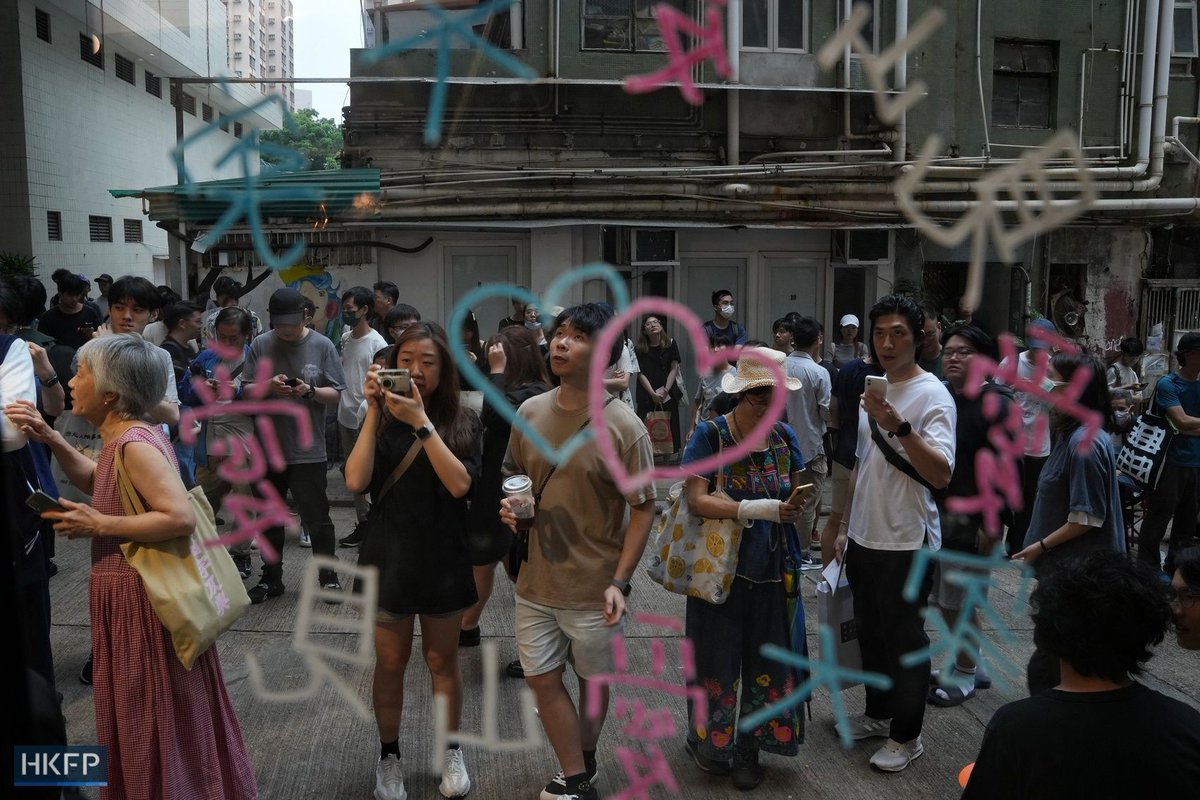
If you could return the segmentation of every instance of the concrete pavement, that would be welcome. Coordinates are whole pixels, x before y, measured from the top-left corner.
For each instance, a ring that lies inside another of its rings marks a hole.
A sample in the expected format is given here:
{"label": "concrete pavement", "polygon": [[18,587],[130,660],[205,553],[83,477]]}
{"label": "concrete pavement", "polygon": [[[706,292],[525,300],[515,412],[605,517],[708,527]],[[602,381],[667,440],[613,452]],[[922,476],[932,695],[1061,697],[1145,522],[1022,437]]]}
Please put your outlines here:
{"label": "concrete pavement", "polygon": [[[333,687],[321,687],[311,699],[271,703],[257,696],[249,683],[246,656],[251,653],[261,662],[271,691],[295,690],[306,685],[309,677],[301,658],[290,648],[299,606],[301,575],[311,555],[291,537],[285,552],[285,595],[253,608],[218,642],[224,673],[255,766],[262,798],[371,798],[379,741],[373,722],[359,718]],[[866,761],[882,740],[873,740],[844,751],[833,732],[829,693],[820,689],[812,699],[806,742],[797,758],[763,757],[768,777],[752,796],[766,799],[957,798],[957,772],[975,758],[987,720],[998,706],[1024,696],[1022,672],[1011,685],[999,684],[956,709],[929,708],[924,731],[926,754],[902,774],[873,772]],[[92,692],[75,678],[90,649],[87,597],[88,542],[59,540],[56,561],[61,571],[51,582],[54,619],[52,638],[71,743],[94,742]],[[469,797],[532,800],[558,768],[545,740],[536,750],[494,754],[469,745],[465,754],[474,785]],[[428,769],[432,737],[432,705],[427,672],[416,647],[409,668],[401,747],[410,799],[438,799],[437,776]],[[1200,708],[1200,656],[1181,651],[1169,635],[1142,679],[1149,685]],[[741,795],[727,781],[700,773],[683,751],[681,732],[661,744],[683,797],[705,800]],[[483,638],[497,643],[500,664],[516,657],[512,620],[513,594],[508,580],[497,578],[496,591],[482,621]],[[677,635],[634,623],[626,629],[632,672],[649,673],[651,641],[664,640],[668,656],[667,676],[680,680]],[[637,747],[610,718],[601,742],[598,785],[603,796],[612,796],[629,784],[613,752],[621,744]],[[482,652],[478,648],[461,651],[465,690],[463,730],[481,730]],[[631,601],[632,609],[683,618],[683,600],[653,584],[639,569]],[[501,676],[498,696],[502,735],[520,736],[518,692],[523,683]],[[1030,620],[1005,615],[1015,639],[1000,646],[1022,667],[1032,648]],[[669,707],[679,732],[685,725],[684,702],[645,690],[620,689],[614,694],[642,700],[648,708]],[[371,668],[339,665],[335,671],[369,708],[371,700]],[[337,650],[353,651],[359,637],[324,626],[318,628],[313,640]],[[811,649],[816,647],[815,572],[809,573],[803,587]],[[339,537],[353,526],[353,508],[335,504],[333,514]],[[842,693],[851,714],[862,710],[862,689],[852,688]],[[354,613],[348,606],[322,609],[353,623]],[[661,799],[674,794],[658,786],[648,796]],[[341,548],[338,556],[352,563],[357,551]],[[1014,585],[1000,591],[1011,598]]]}

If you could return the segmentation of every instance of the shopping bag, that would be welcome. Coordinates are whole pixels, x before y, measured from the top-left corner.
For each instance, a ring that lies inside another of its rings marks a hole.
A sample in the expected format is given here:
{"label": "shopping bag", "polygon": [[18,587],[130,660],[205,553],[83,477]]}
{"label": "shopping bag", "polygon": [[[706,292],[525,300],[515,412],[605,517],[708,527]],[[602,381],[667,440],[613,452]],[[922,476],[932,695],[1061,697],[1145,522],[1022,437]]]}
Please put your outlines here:
{"label": "shopping bag", "polygon": [[[171,635],[173,648],[183,666],[190,670],[196,661],[251,605],[239,572],[225,546],[219,544],[213,510],[199,487],[194,487],[187,494],[196,518],[196,526],[191,536],[182,536],[159,542],[122,542],[121,548],[128,562],[138,573],[157,616]],[[114,456],[114,466],[121,502],[126,515],[142,514],[146,510],[126,472],[119,451]]]}
{"label": "shopping bag", "polygon": [[[817,611],[818,627],[828,626],[833,634],[836,663],[844,669],[861,670],[862,664],[852,593],[844,576],[840,576],[837,591],[832,591],[829,583],[822,579],[817,586]],[[839,683],[842,689],[855,685],[860,681],[848,682]],[[823,660],[827,654],[821,653]]]}
{"label": "shopping bag", "polygon": [[653,453],[658,454],[671,454],[675,452],[676,448],[673,435],[671,420],[671,412],[660,410],[647,413],[645,417],[645,424],[648,431]]}
{"label": "shopping bag", "polygon": [[[672,486],[668,496],[672,505],[656,522],[651,562],[647,569],[650,578],[669,591],[701,599],[714,604],[722,604],[728,597],[737,568],[742,526],[737,520],[715,520],[694,515],[689,511],[684,484],[680,482]],[[715,496],[726,497],[720,470]]]}
{"label": "shopping bag", "polygon": [[1146,411],[1139,415],[1130,431],[1125,436],[1123,445],[1116,458],[1117,469],[1132,478],[1142,492],[1153,491],[1156,487],[1165,466],[1171,443],[1175,435],[1175,430],[1165,415],[1160,415],[1152,395]]}

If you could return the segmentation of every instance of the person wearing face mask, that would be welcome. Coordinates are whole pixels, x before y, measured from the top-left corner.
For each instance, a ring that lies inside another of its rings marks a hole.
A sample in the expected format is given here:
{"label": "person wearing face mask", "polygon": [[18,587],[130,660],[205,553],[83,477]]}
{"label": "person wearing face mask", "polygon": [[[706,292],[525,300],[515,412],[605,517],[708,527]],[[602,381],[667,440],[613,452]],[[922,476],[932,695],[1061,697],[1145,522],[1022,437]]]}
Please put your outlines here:
{"label": "person wearing face mask", "polygon": [[747,339],[747,333],[744,327],[733,321],[736,312],[732,293],[727,290],[721,289],[713,292],[711,297],[714,314],[712,319],[705,322],[703,326],[709,341],[710,348],[739,346],[745,344]]}
{"label": "person wearing face mask", "polygon": [[[348,329],[341,339],[341,361],[346,387],[340,394],[337,410],[337,422],[342,452],[348,457],[353,450],[360,429],[358,412],[364,400],[363,387],[367,371],[376,352],[387,346],[383,336],[371,326],[374,297],[371,290],[362,286],[355,286],[342,294],[342,320]],[[355,547],[362,542],[362,523],[366,520],[370,507],[368,494],[354,494],[356,527],[338,542],[342,547]]]}
{"label": "person wearing face mask", "polygon": [[1133,393],[1127,389],[1112,389],[1110,393],[1113,416],[1113,424],[1110,430],[1110,438],[1115,452],[1119,452],[1124,443],[1124,437],[1132,427],[1134,419],[1134,402]]}

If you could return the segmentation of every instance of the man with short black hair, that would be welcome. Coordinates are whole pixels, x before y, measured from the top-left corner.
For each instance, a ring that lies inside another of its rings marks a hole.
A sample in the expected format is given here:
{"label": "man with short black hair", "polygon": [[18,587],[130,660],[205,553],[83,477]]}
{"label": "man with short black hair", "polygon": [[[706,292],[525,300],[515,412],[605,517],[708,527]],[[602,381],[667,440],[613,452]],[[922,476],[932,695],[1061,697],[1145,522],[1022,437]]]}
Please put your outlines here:
{"label": "man with short black hair", "polygon": [[[1200,490],[1200,333],[1188,332],[1182,336],[1176,348],[1177,370],[1158,379],[1152,405],[1168,419],[1177,431],[1170,444],[1165,464],[1157,485],[1147,496],[1145,517],[1140,530],[1138,544],[1138,560],[1162,571],[1167,581],[1174,571],[1175,554],[1192,543],[1196,537],[1198,504],[1197,494]],[[1172,526],[1165,564],[1161,562],[1160,546],[1168,524]]]}
{"label": "man with short black hair", "polygon": [[704,323],[703,327],[707,336],[710,349],[743,345],[747,339],[747,333],[744,327],[733,321],[736,314],[733,294],[726,289],[720,289],[713,292],[711,296],[713,311],[713,318]]}
{"label": "man with short black hair", "polygon": [[[498,331],[511,326],[523,326],[525,322],[526,301],[515,295],[510,298],[512,308],[512,312],[511,316],[501,319],[498,324]],[[527,287],[521,286],[517,289],[524,291],[528,291]]]}
{"label": "man with short black hair", "polygon": [[[239,305],[239,300],[244,296],[244,288],[243,284],[229,276],[219,276],[213,284],[213,293],[216,298],[216,306],[205,313],[201,322],[200,344],[201,348],[205,347],[209,341],[215,337],[215,320],[218,314],[222,309]],[[246,306],[241,306],[246,310],[251,319],[251,338],[261,335],[263,328],[261,320],[257,314]]]}
{"label": "man with short black hair", "polygon": [[866,711],[848,722],[848,734],[855,740],[884,736],[889,740],[871,757],[870,764],[883,771],[901,771],[924,752],[921,735],[931,666],[929,657],[910,663],[903,655],[929,651],[922,613],[929,595],[931,576],[925,571],[916,599],[909,603],[902,595],[918,550],[942,545],[939,512],[931,490],[947,487],[954,469],[956,412],[953,400],[941,381],[916,365],[925,320],[923,310],[911,299],[897,294],[882,297],[870,311],[872,361],[884,369],[886,380],[885,391],[864,391],[858,432],[857,461],[850,478],[845,511],[837,541],[837,554],[844,562],[854,601],[864,671],[886,674],[892,681],[891,689],[866,688]]}
{"label": "man with short black hair", "polygon": [[942,342],[943,330],[939,317],[938,310],[931,304],[926,304],[923,308],[925,318],[918,362],[921,368],[940,379],[944,378],[943,371]]}
{"label": "man with short black hair", "polygon": [[[271,414],[270,419],[286,463],[282,471],[268,471],[267,478],[282,499],[290,489],[296,502],[303,528],[310,536],[316,554],[334,557],[335,544],[334,527],[329,515],[326,470],[325,407],[337,404],[346,385],[341,363],[332,341],[308,328],[312,314],[307,309],[308,299],[297,290],[287,287],[276,290],[271,296],[268,307],[271,330],[251,342],[242,373],[246,380],[255,380],[259,361],[269,361],[273,375],[269,380],[268,397],[298,404],[307,413],[313,441],[307,448],[300,444],[296,420],[288,414]],[[250,600],[256,604],[283,594],[282,561],[284,550],[284,528],[275,526],[266,531],[267,538],[280,557],[279,563],[263,565],[261,582],[249,590]],[[341,590],[337,572],[323,568],[319,575],[320,587],[329,590]]]}
{"label": "man with short black hair", "polygon": [[[516,635],[522,669],[535,696],[541,721],[562,769],[542,790],[540,800],[596,800],[596,750],[608,704],[608,687],[601,688],[601,710],[598,718],[584,713],[589,681],[613,672],[612,639],[621,632],[631,580],[641,558],[655,513],[653,483],[622,495],[593,440],[588,440],[557,467],[514,425],[503,467],[503,475],[527,474],[538,501],[529,541],[529,558],[520,571],[516,587]],[[588,400],[591,358],[595,340],[613,315],[595,302],[567,308],[557,316],[549,348],[549,364],[560,385],[523,403],[516,412],[556,449],[584,428],[604,424],[629,475],[640,474],[653,468],[653,456],[646,427],[628,406],[609,397],[600,421],[591,420]],[[579,711],[562,681],[568,660],[572,665],[579,683]],[[624,345],[624,337],[617,336],[605,363],[616,364]],[[502,501],[501,519],[516,531],[516,521],[507,499]]]}
{"label": "man with short black hair", "polygon": [[801,316],[786,320],[781,324],[792,333],[793,351],[786,357],[785,370],[787,375],[800,380],[801,388],[787,393],[785,419],[793,427],[800,445],[800,451],[808,460],[803,467],[800,484],[813,484],[813,489],[808,502],[801,513],[797,526],[802,541],[812,544],[819,506],[829,472],[824,446],[824,438],[828,427],[832,386],[829,372],[816,362],[821,347],[820,324],[811,317]]}
{"label": "man with short black hair", "polygon": [[[341,338],[341,360],[346,389],[341,392],[337,410],[337,423],[343,459],[348,458],[356,443],[360,427],[359,412],[365,401],[363,387],[366,373],[377,351],[387,346],[383,337],[371,327],[373,298],[371,290],[357,285],[342,294],[342,321],[349,329],[349,333]],[[354,494],[356,527],[338,542],[344,547],[354,547],[361,543],[363,523],[366,519],[370,508],[368,494]]]}

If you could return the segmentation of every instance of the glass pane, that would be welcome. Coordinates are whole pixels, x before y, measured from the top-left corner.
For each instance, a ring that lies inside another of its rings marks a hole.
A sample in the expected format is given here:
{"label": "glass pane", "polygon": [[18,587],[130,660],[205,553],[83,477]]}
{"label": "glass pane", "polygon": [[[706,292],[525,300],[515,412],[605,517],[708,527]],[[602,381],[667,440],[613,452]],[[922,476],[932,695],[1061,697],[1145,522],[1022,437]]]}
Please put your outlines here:
{"label": "glass pane", "polygon": [[606,17],[628,17],[631,13],[631,0],[584,0],[584,8],[583,13],[585,17],[599,16]]}
{"label": "glass pane", "polygon": [[1019,126],[1025,128],[1050,128],[1050,107],[1046,104],[1021,102],[1019,109]]}
{"label": "glass pane", "polygon": [[584,37],[583,48],[590,49],[630,50],[629,20],[604,21],[600,20],[585,20],[584,27]]}
{"label": "glass pane", "polygon": [[634,0],[635,9],[634,13],[637,18],[654,18],[654,10],[658,5],[663,4],[669,5],[691,16],[691,4],[690,0]]}
{"label": "glass pane", "polygon": [[1037,104],[1048,105],[1050,100],[1050,79],[1040,76],[1022,76],[1019,86],[1020,99],[1023,103],[1030,102]]}
{"label": "glass pane", "polygon": [[777,47],[787,49],[803,49],[805,45],[804,34],[805,19],[804,15],[803,0],[778,0],[778,38]]}
{"label": "glass pane", "polygon": [[1055,71],[1054,51],[1052,45],[1023,45],[1024,69],[1028,72],[1049,73]]}
{"label": "glass pane", "polygon": [[639,19],[635,21],[636,37],[636,51],[658,51],[665,52],[667,48],[664,43],[661,31],[656,20],[643,20]]}
{"label": "glass pane", "polygon": [[1018,103],[1015,101],[994,99],[992,105],[992,124],[999,126],[1016,126],[1018,123],[1018,113],[1017,115]]}
{"label": "glass pane", "polygon": [[743,16],[742,47],[765,48],[769,46],[769,0],[743,0]]}
{"label": "glass pane", "polygon": [[997,100],[1016,101],[1019,97],[1019,80],[1016,76],[1004,75],[993,75],[993,98]]}
{"label": "glass pane", "polygon": [[994,45],[994,70],[1018,72],[1024,69],[1021,46],[1014,43],[997,41]]}
{"label": "glass pane", "polygon": [[1181,8],[1177,7],[1174,11],[1174,42],[1173,53],[1180,55],[1192,55],[1196,54],[1195,30],[1194,26],[1195,8]]}

